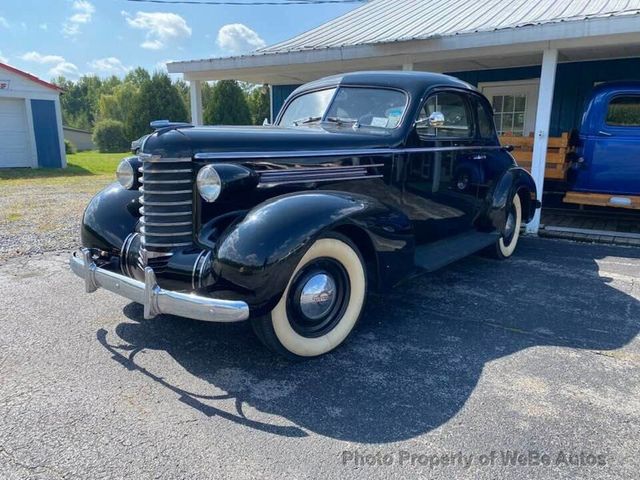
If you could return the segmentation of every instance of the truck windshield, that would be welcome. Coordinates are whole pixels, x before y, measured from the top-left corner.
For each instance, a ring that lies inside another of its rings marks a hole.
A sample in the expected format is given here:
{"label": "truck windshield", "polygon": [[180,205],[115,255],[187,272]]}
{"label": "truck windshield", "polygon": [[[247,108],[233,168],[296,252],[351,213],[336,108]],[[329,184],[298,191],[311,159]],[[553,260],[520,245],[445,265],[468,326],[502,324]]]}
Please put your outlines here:
{"label": "truck windshield", "polygon": [[301,95],[293,100],[282,115],[279,125],[284,126],[297,126],[308,125],[323,122],[330,123],[338,126],[345,125],[352,127],[371,127],[381,129],[392,129],[398,126],[406,109],[407,97],[405,93],[396,90],[377,88],[355,87],[340,87],[336,94],[335,89],[322,90]]}

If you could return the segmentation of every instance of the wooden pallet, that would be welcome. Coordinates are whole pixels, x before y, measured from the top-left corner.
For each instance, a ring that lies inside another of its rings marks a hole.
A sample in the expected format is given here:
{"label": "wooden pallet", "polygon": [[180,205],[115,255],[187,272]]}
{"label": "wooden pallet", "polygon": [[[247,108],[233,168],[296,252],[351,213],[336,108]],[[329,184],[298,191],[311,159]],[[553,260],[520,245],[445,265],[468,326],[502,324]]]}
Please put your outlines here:
{"label": "wooden pallet", "polygon": [[[569,162],[566,161],[567,154],[570,150],[569,143],[569,135],[566,131],[561,137],[550,137],[548,140],[547,154],[545,168],[545,178],[548,179],[565,181],[569,166]],[[531,136],[527,137],[519,136],[505,136],[500,136],[500,141],[502,145],[510,145],[514,147],[512,154],[520,166],[531,172],[534,138]]]}
{"label": "wooden pallet", "polygon": [[564,203],[610,207],[633,209],[640,209],[640,196],[591,193],[568,191],[563,199]]}

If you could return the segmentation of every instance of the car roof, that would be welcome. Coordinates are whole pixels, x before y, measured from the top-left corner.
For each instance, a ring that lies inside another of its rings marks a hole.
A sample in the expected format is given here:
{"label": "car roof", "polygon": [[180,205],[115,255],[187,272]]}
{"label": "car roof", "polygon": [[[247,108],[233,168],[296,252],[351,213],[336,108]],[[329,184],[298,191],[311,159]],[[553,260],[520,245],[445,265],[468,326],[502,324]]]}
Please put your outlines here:
{"label": "car roof", "polygon": [[430,88],[447,86],[477,91],[475,87],[461,80],[451,76],[437,73],[410,71],[358,71],[325,77],[305,84],[296,89],[292,94],[297,94],[301,92],[336,86],[364,86],[396,88],[406,91],[413,95],[421,96],[424,91]]}

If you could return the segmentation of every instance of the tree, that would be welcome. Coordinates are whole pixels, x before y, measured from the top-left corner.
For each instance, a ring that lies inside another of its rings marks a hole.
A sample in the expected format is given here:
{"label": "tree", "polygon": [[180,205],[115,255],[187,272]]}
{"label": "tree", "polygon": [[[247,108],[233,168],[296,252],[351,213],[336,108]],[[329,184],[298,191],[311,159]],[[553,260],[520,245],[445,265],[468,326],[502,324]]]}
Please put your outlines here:
{"label": "tree", "polygon": [[145,83],[151,80],[151,77],[148,71],[141,67],[138,67],[128,72],[124,79],[124,83],[131,83],[139,88]]}
{"label": "tree", "polygon": [[214,85],[209,102],[205,104],[204,113],[204,122],[208,124],[235,125],[247,125],[251,124],[251,116],[244,92],[235,80],[221,80]]}
{"label": "tree", "polygon": [[134,104],[139,93],[139,88],[132,82],[125,82],[116,87],[112,94],[104,94],[100,97],[98,105],[98,120],[110,119],[117,120],[124,124],[125,134],[128,138],[132,139],[136,138],[132,127],[133,119],[131,106]]}
{"label": "tree", "polygon": [[247,97],[247,101],[251,115],[253,124],[256,125],[262,125],[263,121],[270,118],[270,101],[268,88],[265,84],[261,86],[257,86],[248,92]]}
{"label": "tree", "polygon": [[123,152],[127,150],[130,144],[125,135],[123,123],[115,120],[106,119],[97,123],[93,134],[93,142],[97,145],[100,152],[114,153]]}
{"label": "tree", "polygon": [[186,104],[166,73],[156,72],[149,81],[142,82],[138,93],[130,108],[131,121],[127,129],[133,139],[150,132],[150,121],[165,119],[184,122],[188,121],[188,114]]}

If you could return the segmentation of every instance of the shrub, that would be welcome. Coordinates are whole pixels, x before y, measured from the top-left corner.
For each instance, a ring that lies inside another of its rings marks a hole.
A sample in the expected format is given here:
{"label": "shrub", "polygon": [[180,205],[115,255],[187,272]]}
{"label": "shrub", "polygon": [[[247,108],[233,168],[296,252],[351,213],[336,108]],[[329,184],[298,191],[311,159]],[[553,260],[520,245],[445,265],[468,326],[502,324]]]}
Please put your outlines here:
{"label": "shrub", "polygon": [[65,148],[65,153],[68,154],[72,154],[76,152],[77,150],[76,146],[70,141],[66,139],[64,140]]}
{"label": "shrub", "polygon": [[94,143],[97,145],[99,151],[103,153],[110,153],[125,152],[129,147],[130,142],[128,140],[125,134],[125,128],[123,122],[107,119],[97,123],[94,129],[93,138]]}

